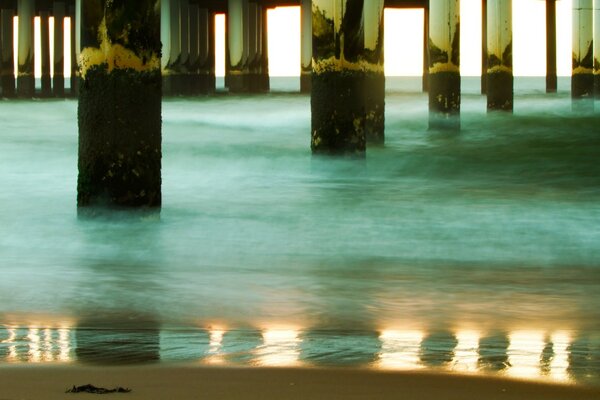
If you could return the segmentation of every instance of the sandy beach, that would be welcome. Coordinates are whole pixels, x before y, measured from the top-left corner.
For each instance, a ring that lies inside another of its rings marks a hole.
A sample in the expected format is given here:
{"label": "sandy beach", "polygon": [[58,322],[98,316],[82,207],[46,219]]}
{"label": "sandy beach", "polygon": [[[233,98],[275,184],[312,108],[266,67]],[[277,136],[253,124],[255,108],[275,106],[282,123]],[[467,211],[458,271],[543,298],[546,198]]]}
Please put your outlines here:
{"label": "sandy beach", "polygon": [[124,387],[132,389],[131,393],[119,394],[105,394],[102,398],[115,398],[127,400],[144,399],[290,399],[350,399],[463,400],[477,399],[526,400],[545,399],[591,400],[600,398],[600,387],[587,387],[539,383],[484,377],[408,372],[399,373],[338,369],[297,369],[235,368],[186,366],[93,367],[77,365],[65,366],[25,366],[0,366],[0,400],[95,398],[96,395],[84,393],[73,394],[64,392],[74,385],[90,384],[105,388]]}

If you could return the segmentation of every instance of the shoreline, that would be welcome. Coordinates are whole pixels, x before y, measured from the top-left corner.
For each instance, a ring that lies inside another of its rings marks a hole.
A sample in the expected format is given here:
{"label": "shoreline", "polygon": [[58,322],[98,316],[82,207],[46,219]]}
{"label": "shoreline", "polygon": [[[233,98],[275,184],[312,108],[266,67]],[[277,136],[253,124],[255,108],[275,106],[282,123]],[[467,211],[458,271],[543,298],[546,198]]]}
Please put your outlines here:
{"label": "shoreline", "polygon": [[589,400],[600,398],[600,387],[562,384],[475,375],[462,375],[431,372],[398,372],[352,369],[233,367],[221,367],[193,365],[93,366],[77,364],[61,365],[4,365],[0,366],[0,400],[57,399],[89,398],[87,393],[73,394],[64,392],[72,387],[89,384],[107,388],[121,387],[133,389],[130,393],[105,394],[103,398],[117,398],[126,400],[176,399],[276,399],[286,400],[315,399],[332,400],[339,399],[468,400],[473,399],[500,400],[550,400],[554,399]]}

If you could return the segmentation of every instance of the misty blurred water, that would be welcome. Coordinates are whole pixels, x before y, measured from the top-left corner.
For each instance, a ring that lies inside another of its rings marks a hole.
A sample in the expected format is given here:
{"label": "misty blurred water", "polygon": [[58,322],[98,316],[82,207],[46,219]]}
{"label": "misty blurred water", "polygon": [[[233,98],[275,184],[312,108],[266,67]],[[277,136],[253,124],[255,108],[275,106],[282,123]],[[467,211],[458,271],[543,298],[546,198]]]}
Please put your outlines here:
{"label": "misty blurred water", "polygon": [[51,360],[193,360],[219,358],[229,362],[274,365],[373,365],[385,368],[449,367],[457,371],[482,370],[507,371],[515,376],[567,376],[579,381],[600,383],[600,112],[572,110],[567,80],[561,80],[559,94],[545,95],[543,79],[517,79],[514,114],[485,113],[485,98],[478,94],[478,79],[464,79],[460,135],[439,135],[427,131],[427,95],[419,93],[420,79],[388,79],[385,147],[369,148],[366,160],[312,158],[310,151],[310,97],[292,93],[296,80],[273,81],[275,92],[269,95],[166,99],[163,104],[163,206],[160,214],[120,213],[94,218],[78,218],[76,206],[77,153],[76,101],[0,101],[0,360],[43,361],[43,342]]}

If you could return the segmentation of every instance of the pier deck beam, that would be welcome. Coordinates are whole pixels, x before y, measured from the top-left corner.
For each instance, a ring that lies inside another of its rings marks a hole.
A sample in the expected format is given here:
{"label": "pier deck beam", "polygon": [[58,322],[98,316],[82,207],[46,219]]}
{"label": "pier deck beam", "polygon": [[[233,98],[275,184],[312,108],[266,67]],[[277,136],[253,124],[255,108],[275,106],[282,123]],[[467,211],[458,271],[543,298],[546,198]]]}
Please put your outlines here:
{"label": "pier deck beam", "polygon": [[365,110],[366,114],[365,127],[366,139],[368,143],[373,144],[382,145],[385,140],[385,84],[384,61],[384,0],[372,0],[364,3],[363,17],[364,19],[364,49],[363,58],[371,67],[371,72],[366,73],[365,78]]}
{"label": "pier deck beam", "polygon": [[573,0],[573,46],[572,75],[571,86],[573,99],[592,99],[594,83],[593,66],[593,7],[592,0]]}
{"label": "pier deck beam", "polygon": [[82,2],[80,23],[82,48],[79,59],[80,79],[78,115],[79,129],[79,170],[77,203],[79,207],[92,206],[125,207],[159,207],[161,203],[161,128],[160,11],[155,8],[156,0],[139,0],[135,2],[114,2],[110,0],[87,0]]}
{"label": "pier deck beam", "polygon": [[[378,59],[377,48],[369,45],[373,52],[365,51],[365,25],[370,31],[379,30],[380,13],[365,9],[365,2],[361,0],[314,0],[312,9],[313,19],[312,23],[313,37],[313,64],[311,102],[312,119],[311,126],[311,147],[313,154],[350,155],[364,156],[366,149],[366,83],[382,72],[382,65],[372,59]],[[370,42],[377,41],[378,32],[370,35]]]}
{"label": "pier deck beam", "polygon": [[513,88],[514,80],[513,76],[512,47],[512,0],[489,0],[487,11],[487,39],[488,43],[487,48],[487,107],[488,111],[494,110],[513,111]]}
{"label": "pier deck beam", "polygon": [[19,19],[18,30],[18,59],[17,82],[17,93],[19,97],[30,98],[35,95],[34,58],[34,0],[18,0],[18,15]]}
{"label": "pier deck beam", "polygon": [[557,89],[557,50],[556,39],[557,41],[556,32],[556,0],[546,0],[546,80],[546,93],[556,93]]}
{"label": "pier deck beam", "polygon": [[2,97],[9,98],[15,96],[15,88],[16,88],[14,72],[14,52],[13,41],[14,37],[13,32],[13,19],[15,12],[15,4],[8,2],[2,2],[0,12],[0,86],[2,89]]}
{"label": "pier deck beam", "polygon": [[594,0],[594,14],[593,18],[594,22],[594,32],[593,34],[594,52],[593,70],[594,74],[594,91],[596,99],[600,99],[600,0]]}
{"label": "pier deck beam", "polygon": [[301,7],[301,64],[300,91],[303,93],[310,93],[311,89],[312,59],[312,0],[302,0]]}
{"label": "pier deck beam", "polygon": [[430,0],[430,7],[429,67],[430,78],[429,93],[429,129],[447,129],[458,130],[460,125],[461,80],[460,71],[460,20],[459,16],[460,6],[460,0]]}

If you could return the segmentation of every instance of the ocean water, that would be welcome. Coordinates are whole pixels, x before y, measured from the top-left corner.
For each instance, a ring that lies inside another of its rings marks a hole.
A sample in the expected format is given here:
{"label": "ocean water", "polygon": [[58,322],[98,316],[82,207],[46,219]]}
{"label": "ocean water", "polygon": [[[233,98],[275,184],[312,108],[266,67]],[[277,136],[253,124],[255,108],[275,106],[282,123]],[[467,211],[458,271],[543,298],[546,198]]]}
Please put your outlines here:
{"label": "ocean water", "polygon": [[383,369],[426,369],[600,385],[600,111],[571,105],[567,78],[560,81],[559,94],[545,95],[543,79],[517,79],[514,114],[485,113],[485,98],[478,94],[478,79],[464,79],[460,134],[442,135],[427,131],[427,96],[419,92],[419,79],[389,79],[386,109],[386,146],[368,149],[366,160],[312,158],[310,151],[310,97],[295,93],[297,80],[272,80],[272,94],[166,99],[163,104],[163,206],[160,213],[118,213],[91,218],[78,217],[76,206],[77,130],[75,100],[0,101],[0,363],[96,363],[107,364],[167,362],[260,366],[341,366]]}

